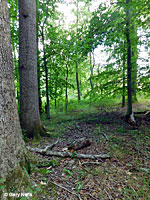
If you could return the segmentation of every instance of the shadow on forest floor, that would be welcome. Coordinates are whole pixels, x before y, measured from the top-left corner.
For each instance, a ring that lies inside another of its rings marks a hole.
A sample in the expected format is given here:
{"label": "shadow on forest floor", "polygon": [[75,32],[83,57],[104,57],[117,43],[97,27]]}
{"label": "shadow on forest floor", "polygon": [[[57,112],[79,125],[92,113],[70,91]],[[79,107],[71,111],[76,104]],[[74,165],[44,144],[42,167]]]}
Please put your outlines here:
{"label": "shadow on forest floor", "polygon": [[68,158],[49,157],[38,155],[40,163],[38,167],[33,165],[31,177],[40,189],[33,195],[33,199],[40,199],[38,200],[48,199],[77,200],[75,199],[92,200],[101,200],[114,199],[118,200],[127,199],[137,199],[146,200],[150,199],[150,117],[142,115],[136,117],[137,125],[131,125],[126,122],[124,117],[125,109],[121,109],[116,106],[108,109],[102,108],[96,108],[97,111],[92,113],[76,117],[66,117],[64,121],[57,120],[55,119],[50,126],[48,121],[43,122],[49,128],[51,136],[50,138],[46,138],[39,142],[28,143],[28,145],[44,149],[47,145],[56,141],[59,136],[60,140],[53,149],[53,151],[65,151],[70,143],[81,138],[89,139],[91,141],[91,145],[80,150],[76,153],[89,154],[94,154],[109,153],[112,157],[109,159],[100,159],[93,161],[89,159],[77,159],[76,157]]}

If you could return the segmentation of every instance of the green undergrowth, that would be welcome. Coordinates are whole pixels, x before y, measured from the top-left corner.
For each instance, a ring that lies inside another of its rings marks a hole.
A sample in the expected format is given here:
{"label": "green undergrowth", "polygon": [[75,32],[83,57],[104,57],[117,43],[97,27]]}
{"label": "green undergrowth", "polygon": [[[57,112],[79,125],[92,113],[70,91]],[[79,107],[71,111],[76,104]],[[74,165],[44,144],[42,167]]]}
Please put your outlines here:
{"label": "green undergrowth", "polygon": [[110,99],[109,101],[105,99],[102,100],[94,103],[91,103],[88,101],[83,100],[79,103],[78,101],[72,100],[70,102],[68,107],[68,111],[67,113],[65,112],[63,107],[61,105],[60,107],[51,109],[51,119],[49,120],[46,119],[46,115],[44,114],[41,115],[41,117],[43,125],[47,128],[49,132],[51,137],[58,137],[62,135],[65,131],[66,127],[72,126],[72,125],[77,123],[79,121],[83,121],[88,119],[92,121],[93,120],[94,122],[95,118],[95,115],[100,112],[104,109],[106,111],[110,111],[110,107],[112,109],[115,107],[113,106],[118,106],[119,99]]}

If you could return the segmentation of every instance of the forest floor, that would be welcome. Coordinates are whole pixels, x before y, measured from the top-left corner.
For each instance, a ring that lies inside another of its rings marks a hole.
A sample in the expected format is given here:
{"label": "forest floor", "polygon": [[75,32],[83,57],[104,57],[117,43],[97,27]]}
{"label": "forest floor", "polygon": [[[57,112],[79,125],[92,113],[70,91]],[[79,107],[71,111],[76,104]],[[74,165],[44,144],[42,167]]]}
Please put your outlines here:
{"label": "forest floor", "polygon": [[[77,151],[77,153],[90,154],[109,154],[111,157],[107,159],[99,159],[95,160],[87,159],[77,159],[73,153],[71,158],[62,158],[53,156],[51,157],[36,154],[39,158],[40,162],[38,167],[33,165],[32,168],[31,178],[38,186],[34,192],[33,199],[46,200],[79,200],[122,200],[126,199],[137,200],[146,200],[150,199],[150,115],[136,115],[136,124],[130,124],[126,122],[125,117],[126,108],[120,108],[120,104],[112,106],[95,106],[93,112],[85,113],[83,110],[79,109],[72,110],[71,114],[63,115],[60,117],[56,116],[49,122],[48,120],[43,122],[48,130],[49,129],[51,137],[49,138],[44,138],[40,141],[28,142],[27,145],[43,149],[47,146],[55,141],[59,138],[59,142],[55,146],[52,151],[59,151],[64,152],[67,148],[68,144],[81,138],[87,139],[91,141],[91,145],[82,149]],[[137,111],[150,110],[150,103],[143,105],[139,103],[134,105],[134,110]]]}

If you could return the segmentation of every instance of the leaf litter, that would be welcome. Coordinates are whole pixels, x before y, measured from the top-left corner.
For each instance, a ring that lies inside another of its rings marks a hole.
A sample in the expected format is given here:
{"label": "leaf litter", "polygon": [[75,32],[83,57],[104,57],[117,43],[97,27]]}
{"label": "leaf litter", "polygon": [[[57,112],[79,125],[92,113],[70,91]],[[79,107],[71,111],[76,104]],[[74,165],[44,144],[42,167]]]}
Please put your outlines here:
{"label": "leaf litter", "polygon": [[[71,142],[84,137],[91,141],[91,145],[79,150],[78,153],[88,154],[107,153],[111,154],[111,159],[98,159],[94,161],[87,159],[78,159],[74,156],[71,158],[59,158],[54,156],[48,157],[37,154],[41,164],[46,158],[49,163],[49,165],[45,167],[44,165],[37,169],[47,169],[48,171],[44,173],[42,171],[33,169],[31,177],[34,182],[41,187],[41,191],[36,193],[34,197],[39,200],[48,199],[77,200],[75,199],[95,200],[112,199],[116,200],[129,199],[137,199],[146,200],[150,199],[150,124],[148,121],[147,116],[140,116],[136,117],[137,123],[136,125],[131,125],[126,122],[124,117],[124,113],[120,111],[114,111],[108,112],[97,113],[81,120],[76,120],[75,123],[68,127],[68,124],[61,135],[60,140],[54,148],[53,151],[64,151]],[[57,140],[57,138],[46,138],[36,145],[38,147],[43,148]],[[104,137],[104,133],[108,138]],[[32,143],[29,144],[32,148]]]}

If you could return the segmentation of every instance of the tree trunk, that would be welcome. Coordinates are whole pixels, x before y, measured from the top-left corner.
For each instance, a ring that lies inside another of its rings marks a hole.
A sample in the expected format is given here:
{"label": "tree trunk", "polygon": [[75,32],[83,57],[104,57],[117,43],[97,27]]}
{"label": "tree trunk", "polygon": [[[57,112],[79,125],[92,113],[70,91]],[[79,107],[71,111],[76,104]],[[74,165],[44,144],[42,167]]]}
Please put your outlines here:
{"label": "tree trunk", "polygon": [[[43,51],[43,59],[44,65],[45,75],[46,89],[46,105],[47,105],[46,109],[46,113],[47,119],[50,119],[50,109],[49,98],[49,94],[48,89],[49,91],[48,86],[48,74],[47,63],[46,58],[45,43],[44,35],[44,31],[43,29],[42,31],[42,37]],[[44,29],[44,27],[42,28]]]}
{"label": "tree trunk", "polygon": [[[79,103],[81,98],[80,95],[81,97],[80,92],[79,77],[78,68],[78,59],[76,58],[77,59],[76,62],[76,81],[77,87],[78,99]],[[77,41],[78,39],[78,30],[79,16],[79,7],[78,0],[75,1],[76,9],[77,9],[76,12],[76,31]]]}
{"label": "tree trunk", "polygon": [[39,44],[38,35],[37,37],[37,62],[38,76],[38,92],[39,106],[39,112],[42,113],[42,105],[41,90],[41,72],[40,68],[39,53]]}
{"label": "tree trunk", "polygon": [[92,56],[90,52],[90,69],[91,73],[90,76],[90,80],[91,90],[93,90],[93,84],[92,80],[93,74],[93,69],[92,60]]}
{"label": "tree trunk", "polygon": [[131,47],[132,58],[131,60],[133,68],[132,71],[132,100],[133,102],[137,102],[137,97],[136,93],[137,89],[137,69],[138,65],[137,64],[138,55],[138,51],[137,47],[138,43],[137,28],[136,30],[135,25],[132,25],[131,30],[132,34]]}
{"label": "tree trunk", "polygon": [[39,0],[36,0],[36,22],[37,36],[36,35],[37,39],[36,37],[37,41],[37,63],[38,77],[38,91],[39,105],[39,112],[42,113],[42,105],[41,90],[41,76],[40,67],[40,63],[39,58],[40,60],[39,55],[40,51],[39,50],[39,39],[38,35],[39,31]]}
{"label": "tree trunk", "polygon": [[55,110],[57,106],[57,81],[58,81],[56,77],[55,79],[55,87],[54,85],[55,89]]}
{"label": "tree trunk", "polygon": [[20,86],[20,117],[21,127],[25,130],[27,135],[29,138],[38,137],[43,134],[43,130],[40,119],[39,107],[38,96],[38,90],[37,63],[37,52],[36,29],[36,0],[19,0],[19,64]]}
{"label": "tree trunk", "polygon": [[67,114],[68,108],[68,66],[66,63],[66,87],[65,100],[65,111]]}
{"label": "tree trunk", "polygon": [[[50,107],[49,98],[49,94],[48,79],[48,71],[46,57],[45,43],[44,28],[48,18],[48,6],[46,9],[46,16],[41,29],[42,29],[41,32],[42,41],[43,49],[43,57],[44,67],[45,75],[46,91],[46,115],[47,119],[50,119]],[[48,3],[47,1],[46,3]]]}
{"label": "tree trunk", "polygon": [[80,88],[79,83],[78,70],[78,63],[76,61],[76,78],[77,90],[78,96],[78,100],[79,102],[81,98],[80,97]]}
{"label": "tree trunk", "polygon": [[132,71],[131,54],[131,46],[130,29],[130,25],[131,27],[130,20],[130,0],[126,0],[126,19],[127,17],[126,26],[126,30],[127,46],[127,80],[128,96],[128,102],[127,115],[126,113],[127,119],[131,119],[129,120],[134,121],[134,118],[132,108]]}
{"label": "tree trunk", "polygon": [[1,0],[0,3],[0,178],[6,178],[9,172],[11,172],[16,169],[20,162],[24,158],[23,154],[25,149],[24,141],[23,140],[20,126],[18,116],[16,101],[14,82],[14,75],[13,70],[14,72],[13,63],[12,50],[10,34],[9,21],[9,13],[7,5],[9,1],[5,0]]}
{"label": "tree trunk", "polygon": [[123,55],[123,86],[122,90],[123,88],[122,95],[122,108],[125,107],[125,90],[126,92],[125,85],[125,67],[126,61],[125,63],[126,56],[125,52],[125,48],[124,46]]}
{"label": "tree trunk", "polygon": [[57,98],[55,98],[55,110],[57,106]]}
{"label": "tree trunk", "polygon": [[14,66],[15,70],[14,68],[15,72],[16,86],[16,90],[17,94],[16,98],[18,103],[18,107],[20,111],[20,98],[19,83],[19,79],[18,64],[18,60],[16,56],[16,50],[18,54],[17,47],[16,49],[15,44],[13,45],[12,43],[13,53],[13,60]]}

